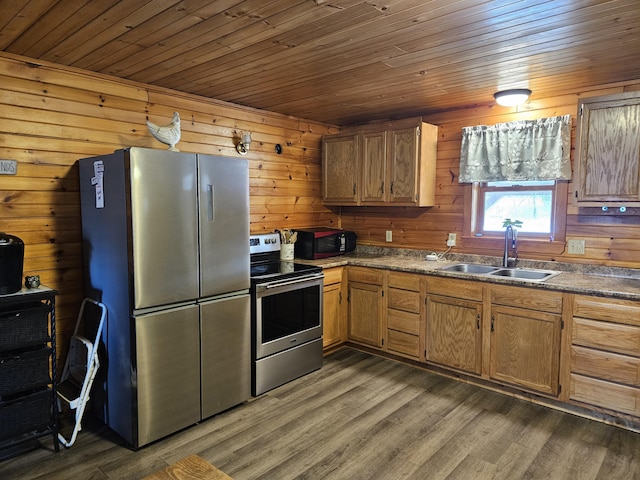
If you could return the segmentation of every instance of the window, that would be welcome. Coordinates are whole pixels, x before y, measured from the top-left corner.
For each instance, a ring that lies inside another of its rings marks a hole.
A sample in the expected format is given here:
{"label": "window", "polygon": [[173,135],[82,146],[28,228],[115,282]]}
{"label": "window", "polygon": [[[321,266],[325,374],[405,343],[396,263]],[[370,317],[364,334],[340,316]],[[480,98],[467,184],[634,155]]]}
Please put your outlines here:
{"label": "window", "polygon": [[499,182],[476,182],[466,187],[465,200],[465,230],[463,234],[465,246],[487,249],[501,248],[505,229],[502,224],[506,218],[522,221],[522,226],[518,228],[519,250],[523,252],[560,253],[564,247],[568,181],[501,181]]}
{"label": "window", "polygon": [[530,181],[514,183],[514,182],[501,181],[482,183],[478,185],[478,203],[476,224],[478,227],[474,233],[479,233],[485,235],[504,231],[503,223],[505,219],[520,220],[523,225],[518,228],[519,234],[525,234],[548,237],[553,234],[552,230],[553,220],[553,208],[555,189],[555,181]]}

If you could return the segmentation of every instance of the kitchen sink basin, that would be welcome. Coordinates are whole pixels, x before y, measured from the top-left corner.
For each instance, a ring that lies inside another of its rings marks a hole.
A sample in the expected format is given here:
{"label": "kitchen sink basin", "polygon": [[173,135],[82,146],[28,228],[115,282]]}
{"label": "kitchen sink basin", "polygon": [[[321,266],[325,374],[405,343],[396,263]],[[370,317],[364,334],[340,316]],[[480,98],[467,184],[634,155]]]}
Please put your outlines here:
{"label": "kitchen sink basin", "polygon": [[534,269],[522,268],[510,268],[498,267],[482,264],[464,263],[461,263],[439,268],[440,271],[462,273],[494,277],[500,277],[518,280],[536,282],[541,282],[549,279],[559,274],[558,271]]}
{"label": "kitchen sink basin", "polygon": [[445,267],[440,268],[439,270],[452,272],[457,272],[475,274],[486,274],[495,271],[499,268],[497,267],[487,265],[475,264],[461,263]]}
{"label": "kitchen sink basin", "polygon": [[498,276],[516,279],[535,281],[543,281],[559,274],[560,272],[544,270],[514,268],[513,268],[505,268],[503,269],[495,270],[489,273],[490,276]]}

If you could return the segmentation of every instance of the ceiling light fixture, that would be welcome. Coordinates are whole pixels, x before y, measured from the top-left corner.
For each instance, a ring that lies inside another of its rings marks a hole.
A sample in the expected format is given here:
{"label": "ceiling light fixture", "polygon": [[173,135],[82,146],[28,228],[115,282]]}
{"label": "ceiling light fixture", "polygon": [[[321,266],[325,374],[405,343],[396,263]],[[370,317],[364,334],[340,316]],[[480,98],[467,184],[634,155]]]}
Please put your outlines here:
{"label": "ceiling light fixture", "polygon": [[509,89],[494,93],[494,97],[497,103],[503,106],[515,106],[519,105],[523,103],[528,99],[532,92],[531,90],[527,89]]}

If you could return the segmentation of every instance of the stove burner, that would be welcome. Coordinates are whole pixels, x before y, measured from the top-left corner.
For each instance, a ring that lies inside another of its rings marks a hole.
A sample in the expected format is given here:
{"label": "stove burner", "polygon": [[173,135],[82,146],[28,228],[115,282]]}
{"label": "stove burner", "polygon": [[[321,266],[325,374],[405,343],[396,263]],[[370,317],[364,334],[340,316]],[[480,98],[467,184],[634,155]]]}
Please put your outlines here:
{"label": "stove burner", "polygon": [[282,279],[307,275],[317,273],[323,271],[320,267],[287,261],[279,262],[251,263],[250,276],[253,281],[263,281],[268,279],[271,280],[275,278]]}
{"label": "stove burner", "polygon": [[310,275],[316,274],[323,271],[321,267],[297,263],[290,261],[280,261],[280,243],[278,234],[260,234],[250,236],[250,275],[252,283],[263,282]]}

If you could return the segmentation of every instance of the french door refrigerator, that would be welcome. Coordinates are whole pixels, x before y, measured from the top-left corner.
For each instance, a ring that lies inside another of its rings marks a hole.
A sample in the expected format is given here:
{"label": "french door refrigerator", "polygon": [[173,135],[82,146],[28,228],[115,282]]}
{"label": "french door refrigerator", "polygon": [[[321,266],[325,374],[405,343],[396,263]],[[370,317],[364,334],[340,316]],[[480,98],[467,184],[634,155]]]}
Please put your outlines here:
{"label": "french door refrigerator", "polygon": [[135,449],[247,400],[250,396],[251,380],[249,269],[249,193],[247,160],[132,147],[106,155],[79,160],[82,223],[86,295],[104,303],[109,311],[101,343],[100,367],[92,396],[96,413]]}

